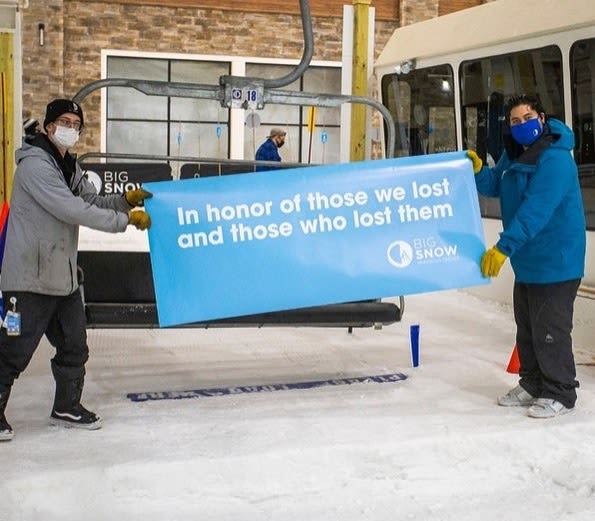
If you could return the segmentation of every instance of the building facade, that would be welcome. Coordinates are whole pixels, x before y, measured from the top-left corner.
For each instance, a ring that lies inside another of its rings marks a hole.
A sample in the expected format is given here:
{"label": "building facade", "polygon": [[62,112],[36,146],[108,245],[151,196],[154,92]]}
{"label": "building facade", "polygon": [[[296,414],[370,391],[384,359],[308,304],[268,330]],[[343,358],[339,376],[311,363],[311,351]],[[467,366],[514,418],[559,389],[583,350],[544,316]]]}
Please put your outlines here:
{"label": "building facade", "polygon": [[[72,97],[84,86],[99,79],[126,74],[131,77],[142,73],[146,79],[216,83],[218,73],[275,77],[292,69],[300,60],[304,46],[299,1],[276,3],[254,0],[239,2],[232,0],[2,0],[0,4],[15,7],[17,19],[14,24],[1,18],[0,34],[4,33],[2,46],[7,77],[6,96],[13,95],[22,111],[5,125],[7,138],[17,134],[23,118],[43,118],[47,101],[57,97]],[[229,133],[234,131],[232,117],[220,108],[202,109],[200,103],[193,107],[178,101],[163,102],[137,93],[123,94],[115,89],[111,92],[93,91],[83,102],[86,125],[76,152],[121,150],[122,142],[134,152],[154,148],[154,140],[148,139],[153,125],[161,141],[167,140],[167,145],[158,147],[160,152],[226,157],[244,155],[247,159],[271,126],[288,126],[293,144],[288,160],[302,162],[306,154],[305,109],[265,111],[241,122],[244,145],[241,151],[230,145]],[[314,38],[313,72],[303,83],[287,86],[293,90],[314,90],[338,94],[342,91],[341,67],[343,41],[344,5],[353,5],[352,0],[310,0]],[[374,50],[376,56],[396,27],[477,5],[486,0],[373,0],[368,3],[375,9]],[[338,113],[325,109],[319,130],[329,143],[336,137],[340,123]],[[319,146],[317,161],[329,162],[337,158],[336,150],[321,159],[321,139],[316,139]],[[183,120],[180,113],[189,115]]]}

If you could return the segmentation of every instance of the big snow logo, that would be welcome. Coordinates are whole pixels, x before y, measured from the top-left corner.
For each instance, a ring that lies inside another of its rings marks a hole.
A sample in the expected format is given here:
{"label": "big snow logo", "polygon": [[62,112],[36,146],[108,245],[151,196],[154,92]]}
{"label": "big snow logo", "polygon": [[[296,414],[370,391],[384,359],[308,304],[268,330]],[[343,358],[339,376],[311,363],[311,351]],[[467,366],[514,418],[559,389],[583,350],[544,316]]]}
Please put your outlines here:
{"label": "big snow logo", "polygon": [[388,246],[387,251],[387,258],[390,264],[398,268],[405,268],[415,261],[419,264],[423,264],[441,262],[447,262],[453,260],[458,256],[457,251],[457,245],[449,244],[439,244],[435,238],[430,236],[423,238],[416,238],[412,240],[412,245],[408,242],[400,240],[395,241]]}
{"label": "big snow logo", "polygon": [[413,257],[413,250],[410,244],[405,241],[398,240],[390,244],[387,250],[387,257],[390,264],[398,268],[404,268],[411,264]]}

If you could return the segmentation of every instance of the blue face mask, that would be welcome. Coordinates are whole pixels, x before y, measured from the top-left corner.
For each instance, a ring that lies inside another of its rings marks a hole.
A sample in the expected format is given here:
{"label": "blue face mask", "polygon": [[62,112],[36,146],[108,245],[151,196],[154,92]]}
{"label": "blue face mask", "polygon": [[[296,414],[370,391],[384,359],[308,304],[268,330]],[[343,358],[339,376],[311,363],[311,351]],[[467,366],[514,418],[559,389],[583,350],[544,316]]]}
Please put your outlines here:
{"label": "blue face mask", "polygon": [[543,128],[538,117],[527,121],[521,124],[515,125],[511,127],[511,133],[514,140],[521,145],[525,146],[529,146],[535,142],[543,132]]}

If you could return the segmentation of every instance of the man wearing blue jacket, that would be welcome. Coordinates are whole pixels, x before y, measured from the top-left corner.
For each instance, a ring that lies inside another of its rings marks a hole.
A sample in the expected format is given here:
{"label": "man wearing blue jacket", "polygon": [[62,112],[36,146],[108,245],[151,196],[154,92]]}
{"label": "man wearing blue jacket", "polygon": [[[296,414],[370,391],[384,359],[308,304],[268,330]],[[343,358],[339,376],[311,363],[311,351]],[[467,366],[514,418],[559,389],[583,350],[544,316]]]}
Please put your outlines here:
{"label": "man wearing blue jacket", "polygon": [[91,182],[87,180],[74,156],[68,152],[78,140],[84,124],[82,107],[68,99],[56,99],[48,104],[42,132],[28,139],[16,153],[17,168],[15,173],[0,284],[7,313],[0,335],[0,442],[12,439],[13,431],[5,416],[5,410],[14,380],[24,371],[44,334],[57,350],[50,364],[56,385],[54,402],[50,416],[51,424],[94,430],[101,426],[101,418],[81,404],[86,364],[89,354],[87,343],[85,317],[77,273],[78,230],[80,225],[107,232],[124,232],[129,224],[143,231],[151,225],[148,213],[134,209],[152,195],[139,187],[123,195],[99,196]]}
{"label": "man wearing blue jacket", "polygon": [[481,260],[481,271],[485,277],[496,277],[506,259],[510,259],[515,278],[513,294],[514,315],[517,328],[516,339],[520,361],[519,384],[497,400],[500,406],[528,406],[528,416],[535,418],[550,418],[572,411],[575,405],[577,383],[571,336],[574,303],[584,270],[586,239],[586,224],[576,164],[571,153],[574,147],[574,137],[571,129],[556,119],[548,118],[538,100],[522,94],[512,98],[507,105],[507,118],[511,135],[505,135],[505,151],[494,168],[483,167],[481,160],[474,151],[467,151],[472,161],[478,192],[486,196],[500,198],[503,230],[497,243],[484,254]]}
{"label": "man wearing blue jacket", "polygon": [[[281,157],[278,151],[278,149],[284,145],[285,141],[286,132],[279,128],[273,128],[266,140],[258,149],[254,158],[259,161],[281,162]],[[274,170],[275,167],[261,165],[256,167],[256,171]]]}

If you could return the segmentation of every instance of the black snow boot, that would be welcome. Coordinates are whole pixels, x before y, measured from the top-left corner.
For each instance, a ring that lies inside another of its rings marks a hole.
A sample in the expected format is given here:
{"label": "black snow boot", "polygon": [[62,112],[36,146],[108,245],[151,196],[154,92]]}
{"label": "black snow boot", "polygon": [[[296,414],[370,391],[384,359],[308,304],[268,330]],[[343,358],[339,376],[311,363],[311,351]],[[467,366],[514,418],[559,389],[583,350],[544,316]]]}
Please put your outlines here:
{"label": "black snow boot", "polygon": [[56,384],[56,390],[54,403],[50,419],[50,424],[60,426],[93,430],[101,428],[101,419],[94,413],[83,407],[80,402],[84,384],[85,367],[68,367],[58,366],[52,359],[51,366]]}
{"label": "black snow boot", "polygon": [[11,391],[11,387],[7,388],[7,389],[0,391],[0,441],[8,441],[12,439],[14,435],[12,428],[6,419],[5,415],[5,411],[9,396]]}

